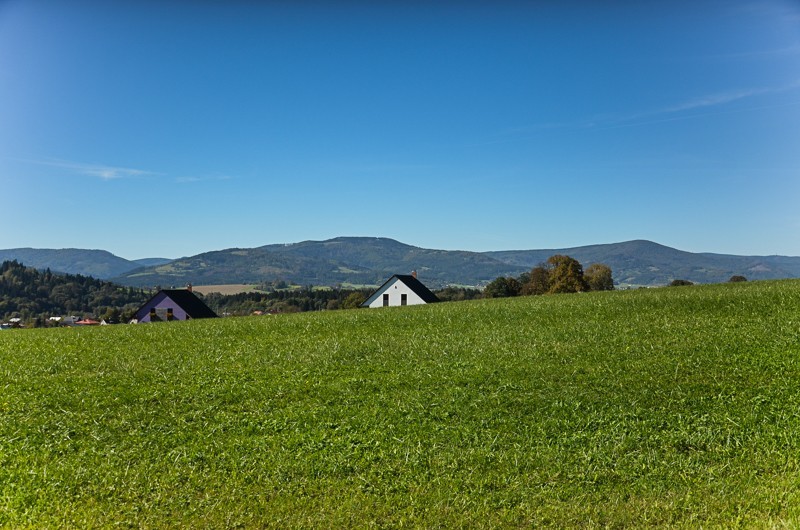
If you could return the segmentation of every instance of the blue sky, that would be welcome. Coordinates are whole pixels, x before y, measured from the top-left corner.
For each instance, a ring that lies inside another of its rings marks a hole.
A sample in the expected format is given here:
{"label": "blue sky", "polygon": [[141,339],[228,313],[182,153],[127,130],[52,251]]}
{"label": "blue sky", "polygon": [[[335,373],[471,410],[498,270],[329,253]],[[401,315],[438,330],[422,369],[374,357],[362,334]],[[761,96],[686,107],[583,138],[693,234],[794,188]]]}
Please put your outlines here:
{"label": "blue sky", "polygon": [[800,3],[795,1],[645,2],[409,2],[93,1],[0,0],[0,248],[102,248],[126,258],[187,256],[210,250],[357,235],[389,237],[425,248],[487,250],[556,248],[644,239],[695,252],[800,255]]}

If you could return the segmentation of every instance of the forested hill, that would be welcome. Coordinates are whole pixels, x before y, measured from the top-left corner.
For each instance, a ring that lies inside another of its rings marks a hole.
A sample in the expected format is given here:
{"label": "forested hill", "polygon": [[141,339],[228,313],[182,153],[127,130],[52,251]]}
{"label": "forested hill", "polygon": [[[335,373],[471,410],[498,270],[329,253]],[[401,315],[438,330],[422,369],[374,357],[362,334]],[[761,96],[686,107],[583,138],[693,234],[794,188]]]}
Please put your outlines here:
{"label": "forested hill", "polygon": [[0,319],[5,320],[16,316],[25,320],[37,319],[41,320],[49,316],[75,315],[80,317],[91,316],[96,318],[119,319],[131,314],[152,296],[150,292],[137,288],[120,286],[107,281],[79,275],[59,275],[48,270],[42,271],[32,267],[27,267],[15,261],[5,261],[0,266]]}
{"label": "forested hill", "polygon": [[714,283],[727,281],[732,275],[741,275],[751,279],[800,278],[800,257],[762,256],[743,256],[690,253],[643,240],[571,248],[490,252],[477,252],[434,250],[407,245],[391,239],[363,237],[341,237],[324,241],[310,241],[285,245],[270,245],[249,249],[237,248],[205,253],[153,267],[137,269],[114,279],[121,284],[139,286],[201,284],[258,283],[282,280],[303,285],[379,285],[393,274],[417,270],[422,281],[432,289],[451,285],[482,286],[499,276],[517,276],[556,254],[570,255],[587,267],[593,263],[603,263],[611,267],[617,285],[665,285],[676,279],[684,279],[699,283]]}
{"label": "forested hill", "polygon": [[40,249],[22,249],[0,250],[0,261],[14,259],[32,267],[92,276],[125,285],[142,287],[222,284],[260,284],[281,281],[303,285],[378,286],[393,274],[418,271],[421,280],[430,288],[441,288],[448,285],[483,286],[499,276],[518,276],[555,254],[569,255],[586,267],[593,263],[603,263],[611,267],[617,285],[665,285],[678,278],[700,283],[725,282],[734,274],[754,279],[800,278],[800,257],[768,256],[743,256],[685,252],[646,240],[555,249],[478,252],[425,249],[386,238],[370,237],[340,237],[329,240],[267,245],[255,248],[234,248],[209,252],[170,261],[163,259],[129,261],[104,251],[71,249],[52,250]]}
{"label": "forested hill", "polygon": [[119,284],[141,286],[168,285],[184,285],[189,282],[196,285],[271,282],[277,279],[302,285],[380,285],[393,274],[407,274],[414,270],[418,271],[421,280],[430,288],[438,288],[453,284],[474,286],[483,285],[501,275],[517,275],[529,268],[505,263],[479,252],[434,250],[407,245],[388,238],[356,237],[342,237],[324,241],[309,241],[292,244],[270,245],[250,249],[236,248],[200,254],[192,257],[182,258],[160,266],[138,269],[113,279]]}
{"label": "forested hill", "polygon": [[162,258],[147,258],[139,260],[127,260],[104,250],[74,249],[75,248],[58,249],[16,248],[14,249],[0,249],[0,262],[7,261],[16,261],[30,267],[43,270],[48,269],[56,273],[78,274],[102,279],[106,279],[121,275],[138,267],[158,265],[170,261]]}
{"label": "forested hill", "polygon": [[718,283],[727,281],[732,275],[742,275],[751,280],[796,278],[800,277],[800,257],[772,256],[744,256],[686,252],[645,240],[636,240],[627,242],[556,249],[489,252],[485,254],[508,264],[531,267],[543,262],[550,256],[557,254],[569,255],[582,263],[584,267],[591,263],[603,263],[612,268],[616,284],[646,285],[650,286],[665,285],[676,279],[684,279],[699,283]]}

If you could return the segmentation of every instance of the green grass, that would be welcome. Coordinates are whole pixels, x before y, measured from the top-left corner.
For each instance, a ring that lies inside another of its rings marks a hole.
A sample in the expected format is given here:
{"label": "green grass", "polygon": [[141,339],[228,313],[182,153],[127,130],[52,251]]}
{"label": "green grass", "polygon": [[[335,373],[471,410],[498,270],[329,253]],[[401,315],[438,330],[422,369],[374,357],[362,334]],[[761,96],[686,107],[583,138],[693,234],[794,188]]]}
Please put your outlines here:
{"label": "green grass", "polygon": [[81,329],[0,331],[0,526],[11,527],[476,527],[795,527],[800,519],[800,281],[782,281],[448,303],[413,307]]}

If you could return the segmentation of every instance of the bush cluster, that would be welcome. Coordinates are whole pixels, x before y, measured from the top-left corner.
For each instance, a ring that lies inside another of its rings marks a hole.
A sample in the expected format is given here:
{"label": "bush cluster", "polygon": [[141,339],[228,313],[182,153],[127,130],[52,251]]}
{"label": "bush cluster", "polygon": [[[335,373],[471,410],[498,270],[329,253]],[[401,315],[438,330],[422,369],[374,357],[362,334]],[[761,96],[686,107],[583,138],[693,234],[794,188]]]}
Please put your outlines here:
{"label": "bush cluster", "polygon": [[539,295],[548,294],[614,290],[614,285],[611,268],[604,264],[596,263],[592,264],[584,271],[582,265],[572,257],[564,255],[553,255],[545,262],[538,265],[529,272],[524,273],[518,277],[498,277],[486,286],[483,293],[484,298],[511,297],[521,295]]}

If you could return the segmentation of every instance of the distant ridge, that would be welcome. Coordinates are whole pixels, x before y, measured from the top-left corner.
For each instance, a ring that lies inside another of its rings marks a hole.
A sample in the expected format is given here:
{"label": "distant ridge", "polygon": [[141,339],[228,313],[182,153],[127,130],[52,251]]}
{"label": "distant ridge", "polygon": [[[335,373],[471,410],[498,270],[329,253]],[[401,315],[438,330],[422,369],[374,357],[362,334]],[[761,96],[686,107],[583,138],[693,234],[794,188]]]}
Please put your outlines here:
{"label": "distant ridge", "polygon": [[613,269],[615,282],[619,284],[654,286],[667,284],[675,279],[685,279],[698,283],[717,283],[727,281],[732,275],[742,275],[752,280],[763,279],[794,278],[800,277],[800,257],[768,256],[742,256],[706,253],[693,253],[679,250],[646,240],[635,240],[626,242],[559,249],[486,252],[491,256],[506,263],[524,266],[533,266],[544,261],[552,254],[568,254],[586,266],[591,263],[599,262],[607,264]]}
{"label": "distant ridge", "polygon": [[61,249],[20,249],[0,250],[0,261],[15,259],[31,267],[107,279],[126,285],[143,287],[221,284],[257,284],[280,280],[301,285],[340,285],[377,286],[394,274],[406,274],[417,269],[420,278],[428,287],[437,288],[449,285],[482,286],[499,276],[517,276],[556,254],[571,255],[586,267],[592,263],[604,263],[612,267],[616,284],[623,286],[664,286],[676,278],[701,283],[726,282],[732,275],[742,275],[751,280],[800,277],[800,257],[776,256],[742,256],[708,253],[691,253],[644,240],[556,249],[518,250],[487,252],[452,251],[427,249],[380,237],[338,237],[329,240],[267,245],[254,248],[234,248],[208,252],[175,260],[157,258],[130,261],[101,250]]}
{"label": "distant ridge", "polygon": [[324,241],[307,241],[290,244],[275,244],[249,249],[235,248],[205,253],[175,260],[165,265],[135,269],[113,280],[126,285],[142,286],[196,284],[257,283],[278,280],[304,285],[339,285],[378,286],[395,273],[409,273],[416,269],[426,285],[433,288],[450,284],[482,285],[500,275],[519,274],[526,268],[508,264],[482,253],[475,252],[434,250],[411,246],[388,238],[368,237],[340,237]]}
{"label": "distant ridge", "polygon": [[122,275],[138,267],[158,265],[170,261],[162,258],[148,258],[140,260],[127,260],[104,250],[93,250],[69,248],[65,249],[50,249],[16,248],[12,249],[0,250],[0,262],[7,261],[16,261],[30,267],[43,270],[49,268],[54,272],[85,275],[100,279],[107,279]]}
{"label": "distant ridge", "polygon": [[168,263],[173,259],[161,258],[143,258],[141,259],[131,260],[131,263],[135,264],[135,267],[140,267],[155,266]]}

